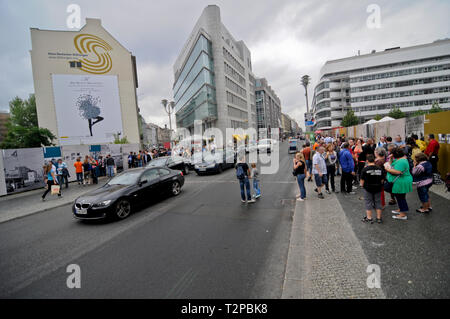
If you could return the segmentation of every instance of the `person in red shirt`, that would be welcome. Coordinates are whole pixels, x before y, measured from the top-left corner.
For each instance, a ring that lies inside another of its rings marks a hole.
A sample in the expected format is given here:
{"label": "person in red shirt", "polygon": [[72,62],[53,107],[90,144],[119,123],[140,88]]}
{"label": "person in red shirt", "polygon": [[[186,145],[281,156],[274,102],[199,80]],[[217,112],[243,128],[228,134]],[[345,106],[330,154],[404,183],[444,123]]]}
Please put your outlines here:
{"label": "person in red shirt", "polygon": [[431,164],[432,165],[433,173],[437,173],[438,155],[440,146],[438,142],[435,139],[434,134],[429,134],[428,139],[429,137],[429,143],[425,151],[425,153],[428,157]]}
{"label": "person in red shirt", "polygon": [[304,145],[302,152],[306,163],[307,169],[308,173],[309,171],[309,176],[308,181],[312,181],[311,175],[312,169],[311,152],[310,143],[308,140]]}

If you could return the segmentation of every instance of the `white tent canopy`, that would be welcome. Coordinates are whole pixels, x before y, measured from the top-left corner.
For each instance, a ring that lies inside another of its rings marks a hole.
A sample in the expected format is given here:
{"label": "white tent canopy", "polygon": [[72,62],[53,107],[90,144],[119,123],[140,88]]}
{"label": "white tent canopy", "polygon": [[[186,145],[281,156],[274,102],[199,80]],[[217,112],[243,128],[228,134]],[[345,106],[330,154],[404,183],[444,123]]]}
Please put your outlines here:
{"label": "white tent canopy", "polygon": [[364,125],[373,124],[377,123],[378,121],[374,119],[372,119],[370,120],[365,123],[364,124]]}
{"label": "white tent canopy", "polygon": [[383,117],[380,121],[379,119],[379,122],[383,122],[395,120],[395,119],[388,116],[385,116],[387,117]]}

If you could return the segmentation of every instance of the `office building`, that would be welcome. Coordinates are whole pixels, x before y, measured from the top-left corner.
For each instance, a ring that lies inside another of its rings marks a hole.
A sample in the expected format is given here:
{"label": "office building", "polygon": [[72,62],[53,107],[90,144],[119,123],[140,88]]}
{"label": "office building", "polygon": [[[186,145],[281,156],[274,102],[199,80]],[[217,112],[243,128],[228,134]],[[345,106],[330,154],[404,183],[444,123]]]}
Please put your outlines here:
{"label": "office building", "polygon": [[220,10],[217,5],[210,5],[205,8],[202,13],[174,65],[174,79],[173,92],[175,104],[176,122],[177,127],[188,128],[193,135],[194,131],[194,120],[202,120],[204,129],[213,127],[221,129],[225,137],[225,128],[245,128],[252,127],[256,129],[256,110],[254,92],[254,86],[255,78],[252,72],[251,55],[249,50],[243,41],[236,41],[221,21]]}
{"label": "office building", "polygon": [[441,108],[446,109],[450,108],[450,39],[436,41],[432,43],[403,48],[393,48],[378,52],[329,61],[321,69],[319,82],[315,88],[313,100],[313,111],[316,122],[315,129],[326,129],[340,126],[343,117],[351,108],[362,124],[377,115],[386,116],[392,108],[397,107],[406,114],[411,114],[419,110],[429,110],[434,102],[438,103]]}
{"label": "office building", "polygon": [[265,78],[257,78],[255,82],[255,92],[256,112],[258,133],[262,129],[267,129],[267,136],[270,137],[272,129],[279,129],[281,126],[281,104],[280,100],[274,91]]}

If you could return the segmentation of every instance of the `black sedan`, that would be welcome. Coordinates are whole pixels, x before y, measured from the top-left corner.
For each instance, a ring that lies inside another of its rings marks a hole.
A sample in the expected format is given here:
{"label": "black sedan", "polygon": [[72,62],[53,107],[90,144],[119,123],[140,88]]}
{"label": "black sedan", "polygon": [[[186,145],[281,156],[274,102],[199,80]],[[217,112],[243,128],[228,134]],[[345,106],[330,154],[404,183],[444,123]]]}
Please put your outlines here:
{"label": "black sedan", "polygon": [[225,169],[230,167],[234,167],[236,162],[236,153],[232,150],[227,150],[223,151],[219,150],[213,153],[209,152],[204,152],[202,155],[202,160],[195,164],[195,170],[198,175],[200,175],[211,172],[220,173]]}
{"label": "black sedan", "polygon": [[138,168],[128,170],[114,177],[103,186],[85,195],[78,197],[73,204],[72,210],[75,218],[80,219],[88,220],[109,218],[116,219],[123,219],[129,216],[133,208],[143,204],[164,194],[179,195],[184,182],[184,178],[182,172],[160,167]]}
{"label": "black sedan", "polygon": [[164,167],[169,168],[174,170],[178,170],[182,171],[184,175],[190,174],[189,173],[189,169],[190,163],[187,162],[183,157],[173,155],[175,156],[169,156],[159,157],[154,159],[147,164],[147,167]]}

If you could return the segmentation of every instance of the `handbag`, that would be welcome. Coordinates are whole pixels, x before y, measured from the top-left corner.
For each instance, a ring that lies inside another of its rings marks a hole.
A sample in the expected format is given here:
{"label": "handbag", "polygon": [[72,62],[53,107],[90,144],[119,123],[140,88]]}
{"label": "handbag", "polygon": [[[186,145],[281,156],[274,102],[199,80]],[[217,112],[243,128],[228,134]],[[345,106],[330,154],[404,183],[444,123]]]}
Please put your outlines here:
{"label": "handbag", "polygon": [[60,186],[58,185],[52,185],[51,188],[51,195],[54,195],[59,194],[60,190]]}

